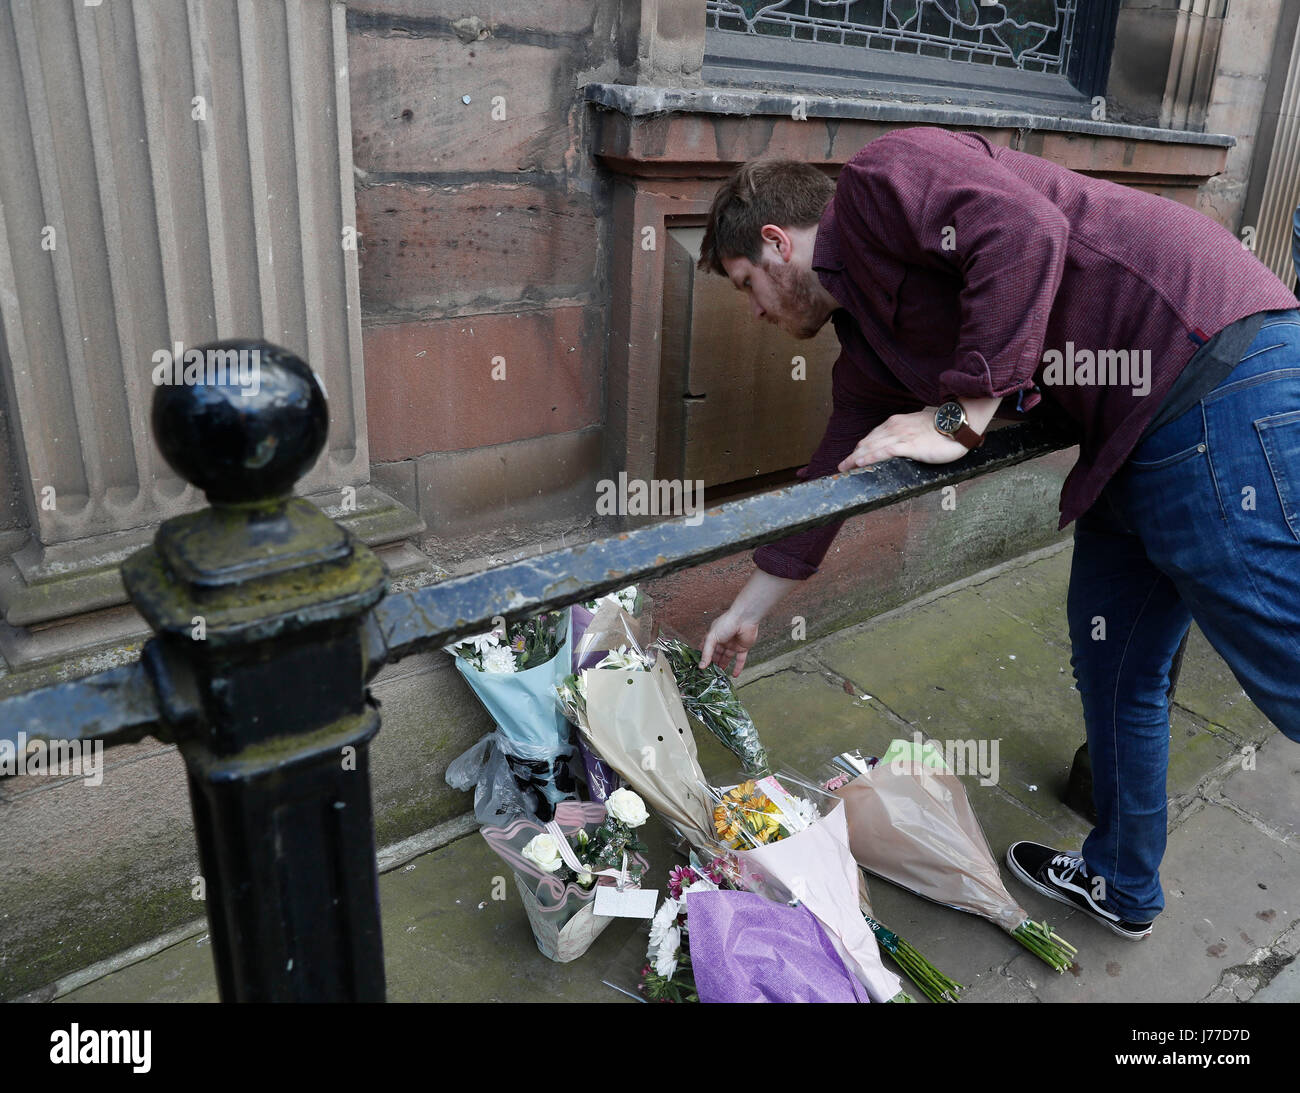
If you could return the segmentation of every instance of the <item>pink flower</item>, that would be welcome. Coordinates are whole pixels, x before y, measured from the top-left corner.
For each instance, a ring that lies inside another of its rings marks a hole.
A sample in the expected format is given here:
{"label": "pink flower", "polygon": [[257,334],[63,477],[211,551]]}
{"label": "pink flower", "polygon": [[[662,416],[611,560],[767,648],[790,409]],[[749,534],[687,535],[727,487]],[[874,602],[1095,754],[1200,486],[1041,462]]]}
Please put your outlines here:
{"label": "pink flower", "polygon": [[698,874],[690,867],[677,867],[670,871],[668,882],[670,897],[676,900],[681,899],[683,887],[700,879]]}
{"label": "pink flower", "polygon": [[722,884],[729,874],[728,861],[722,857],[716,857],[704,868],[709,880],[716,884]]}

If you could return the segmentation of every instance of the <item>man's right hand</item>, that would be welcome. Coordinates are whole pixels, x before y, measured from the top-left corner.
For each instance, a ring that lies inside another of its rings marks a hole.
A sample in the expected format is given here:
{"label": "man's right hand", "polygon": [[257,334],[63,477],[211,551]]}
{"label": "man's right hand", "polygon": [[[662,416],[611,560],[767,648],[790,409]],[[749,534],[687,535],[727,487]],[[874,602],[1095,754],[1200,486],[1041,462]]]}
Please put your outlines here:
{"label": "man's right hand", "polygon": [[734,668],[731,673],[733,677],[738,677],[743,667],[749,651],[758,639],[758,622],[746,622],[732,609],[718,617],[711,626],[702,649],[701,666],[706,667],[715,661],[725,672],[730,661],[734,658]]}
{"label": "man's right hand", "polygon": [[733,678],[739,676],[749,652],[757,640],[759,623],[779,600],[800,582],[796,580],[776,576],[756,568],[729,608],[711,626],[702,648],[701,665],[706,668],[710,663],[717,663],[726,672],[728,662],[734,658]]}

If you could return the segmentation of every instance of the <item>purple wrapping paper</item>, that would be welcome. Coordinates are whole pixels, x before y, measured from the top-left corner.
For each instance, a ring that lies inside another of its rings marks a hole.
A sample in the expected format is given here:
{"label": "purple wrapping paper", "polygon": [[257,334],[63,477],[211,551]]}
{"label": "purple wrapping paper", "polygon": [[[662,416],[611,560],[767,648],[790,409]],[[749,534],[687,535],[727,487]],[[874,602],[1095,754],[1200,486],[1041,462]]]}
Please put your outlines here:
{"label": "purple wrapping paper", "polygon": [[781,904],[751,892],[720,890],[687,893],[687,921],[691,963],[700,1002],[869,1002],[865,989],[848,970],[815,917],[806,907]]}
{"label": "purple wrapping paper", "polygon": [[580,658],[577,654],[580,641],[594,617],[594,613],[578,603],[571,606],[571,625],[573,633],[573,651],[572,670],[576,672],[593,667],[605,657],[607,651],[603,649],[590,651]]}
{"label": "purple wrapping paper", "polygon": [[616,771],[591,751],[587,745],[581,733],[576,733],[577,747],[583,763],[587,786],[591,800],[599,802],[605,801],[617,789],[621,787],[622,783]]}

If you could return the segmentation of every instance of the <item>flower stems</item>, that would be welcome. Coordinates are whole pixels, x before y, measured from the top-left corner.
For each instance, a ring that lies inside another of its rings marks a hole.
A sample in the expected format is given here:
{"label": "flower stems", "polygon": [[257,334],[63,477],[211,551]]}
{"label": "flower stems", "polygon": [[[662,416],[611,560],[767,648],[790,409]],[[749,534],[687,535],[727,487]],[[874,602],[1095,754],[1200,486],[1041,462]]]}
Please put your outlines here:
{"label": "flower stems", "polygon": [[875,935],[877,942],[895,961],[931,1002],[958,1002],[957,995],[965,988],[961,984],[946,976],[906,941],[864,912],[864,919]]}
{"label": "flower stems", "polygon": [[1077,949],[1055,933],[1047,923],[1036,923],[1028,919],[1011,932],[1011,936],[1022,945],[1060,973],[1073,965]]}

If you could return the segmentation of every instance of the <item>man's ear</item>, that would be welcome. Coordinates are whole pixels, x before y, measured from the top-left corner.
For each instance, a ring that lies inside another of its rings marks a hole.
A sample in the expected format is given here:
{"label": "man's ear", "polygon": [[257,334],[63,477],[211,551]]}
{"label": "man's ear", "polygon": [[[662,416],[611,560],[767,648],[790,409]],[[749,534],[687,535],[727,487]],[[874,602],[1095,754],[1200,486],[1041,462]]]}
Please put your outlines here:
{"label": "man's ear", "polygon": [[760,235],[765,244],[770,243],[774,244],[783,262],[789,263],[792,257],[793,243],[787,232],[779,226],[774,224],[767,224],[762,227]]}

